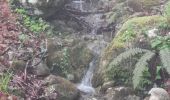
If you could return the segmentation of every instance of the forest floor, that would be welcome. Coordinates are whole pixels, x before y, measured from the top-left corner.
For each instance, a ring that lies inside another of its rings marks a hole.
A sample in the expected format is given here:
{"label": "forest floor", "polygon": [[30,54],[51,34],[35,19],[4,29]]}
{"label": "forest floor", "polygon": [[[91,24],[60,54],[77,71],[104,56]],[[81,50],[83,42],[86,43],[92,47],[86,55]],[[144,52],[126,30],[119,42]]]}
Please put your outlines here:
{"label": "forest floor", "polygon": [[[36,36],[31,32],[21,25],[18,20],[19,16],[11,10],[11,9],[8,2],[5,0],[0,0],[0,76],[4,76],[2,75],[7,72],[9,69],[13,69],[18,70],[18,66],[13,65],[14,60],[21,60],[24,62],[25,62],[24,70],[17,71],[14,72],[11,77],[12,81],[9,84],[12,86],[14,86],[19,88],[25,92],[23,93],[29,97],[31,97],[32,95],[33,98],[37,96],[37,92],[41,88],[36,86],[39,85],[40,82],[32,75],[27,73],[27,68],[31,66],[33,66],[31,62],[32,62],[34,58],[40,58],[41,54],[40,49],[40,43],[46,39],[42,36]],[[17,100],[15,96],[11,96],[9,95],[10,93],[5,91],[1,92],[0,93],[0,100],[7,100],[7,98],[14,98],[9,100]],[[22,41],[24,40],[20,38],[22,33],[26,33],[29,37],[29,39]],[[0,80],[0,91],[4,90],[2,80]],[[17,67],[15,68],[11,68],[12,67]],[[31,57],[29,56],[31,53]]]}

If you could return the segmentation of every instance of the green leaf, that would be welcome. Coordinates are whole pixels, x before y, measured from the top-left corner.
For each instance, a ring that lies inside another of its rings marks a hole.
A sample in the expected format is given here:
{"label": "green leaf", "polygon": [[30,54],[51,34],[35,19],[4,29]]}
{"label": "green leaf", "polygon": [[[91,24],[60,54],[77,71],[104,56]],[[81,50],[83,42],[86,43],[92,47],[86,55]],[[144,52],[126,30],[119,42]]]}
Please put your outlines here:
{"label": "green leaf", "polygon": [[148,61],[156,54],[153,52],[148,52],[144,54],[139,60],[135,66],[135,68],[133,72],[134,76],[133,74],[133,82],[134,88],[137,88],[141,81],[141,79],[143,75],[143,73],[148,65],[148,64],[147,60]]}
{"label": "green leaf", "polygon": [[156,48],[163,42],[161,40],[157,39],[156,39],[152,41],[151,46],[152,48]]}

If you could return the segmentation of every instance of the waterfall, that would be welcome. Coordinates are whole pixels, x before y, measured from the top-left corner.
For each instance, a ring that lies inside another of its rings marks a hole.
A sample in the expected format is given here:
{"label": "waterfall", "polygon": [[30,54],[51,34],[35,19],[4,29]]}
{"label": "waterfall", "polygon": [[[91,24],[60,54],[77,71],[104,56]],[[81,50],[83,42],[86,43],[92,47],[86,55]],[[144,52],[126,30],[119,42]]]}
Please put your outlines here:
{"label": "waterfall", "polygon": [[[82,92],[88,95],[93,95],[95,93],[95,89],[92,86],[92,80],[94,72],[95,69],[97,64],[96,64],[99,57],[101,51],[104,47],[104,46],[99,44],[103,41],[99,41],[97,40],[95,41],[90,44],[89,42],[88,47],[93,53],[94,55],[94,57],[91,62],[90,62],[88,67],[89,67],[87,71],[82,79],[80,84],[77,85],[77,88]],[[80,16],[80,18],[89,24],[91,28],[91,32],[87,34],[89,34],[92,37],[96,37],[97,33],[97,29],[99,29],[101,25],[101,20],[102,14],[91,14],[84,16]],[[86,0],[73,0],[72,3],[71,7],[79,11],[83,12],[90,11],[90,12],[93,11],[93,8],[91,4],[89,5],[90,4],[84,1]]]}
{"label": "waterfall", "polygon": [[80,0],[80,11],[83,11],[83,2],[84,1]]}
{"label": "waterfall", "polygon": [[84,1],[82,0],[74,0],[73,3],[75,4],[75,8],[81,10],[79,11],[84,11],[83,6]]}
{"label": "waterfall", "polygon": [[92,86],[92,80],[93,74],[96,64],[96,58],[92,58],[94,59],[90,62],[89,67],[89,68],[86,73],[81,82],[78,86],[78,89],[83,92],[89,94],[94,94],[95,92],[94,88]]}

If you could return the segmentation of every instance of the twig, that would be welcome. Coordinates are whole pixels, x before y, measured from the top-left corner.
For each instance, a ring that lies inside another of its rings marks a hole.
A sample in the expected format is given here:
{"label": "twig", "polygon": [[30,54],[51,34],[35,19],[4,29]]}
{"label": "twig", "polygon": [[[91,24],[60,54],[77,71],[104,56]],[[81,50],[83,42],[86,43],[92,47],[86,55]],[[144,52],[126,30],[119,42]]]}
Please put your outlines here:
{"label": "twig", "polygon": [[42,54],[40,61],[33,65],[31,66],[33,67],[39,65],[43,59],[43,58],[47,57],[45,56],[46,52],[47,51],[43,52],[43,56]]}
{"label": "twig", "polygon": [[30,61],[31,60],[27,61],[26,66],[24,72],[24,79],[26,82],[27,74],[27,69],[30,62]]}
{"label": "twig", "polygon": [[0,56],[2,56],[11,49],[9,48],[11,47],[9,47],[5,49],[1,55],[0,53]]}

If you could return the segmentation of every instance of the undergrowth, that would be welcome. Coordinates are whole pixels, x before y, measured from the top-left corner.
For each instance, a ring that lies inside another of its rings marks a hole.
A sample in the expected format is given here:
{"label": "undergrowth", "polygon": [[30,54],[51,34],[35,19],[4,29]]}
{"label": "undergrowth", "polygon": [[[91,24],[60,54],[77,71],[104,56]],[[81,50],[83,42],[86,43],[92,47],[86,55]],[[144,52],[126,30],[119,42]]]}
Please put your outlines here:
{"label": "undergrowth", "polygon": [[0,91],[3,92],[8,93],[8,86],[12,76],[12,73],[8,72],[4,73],[1,77],[0,75]]}

